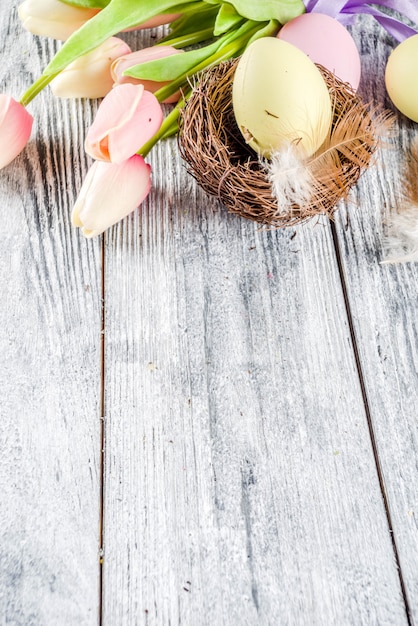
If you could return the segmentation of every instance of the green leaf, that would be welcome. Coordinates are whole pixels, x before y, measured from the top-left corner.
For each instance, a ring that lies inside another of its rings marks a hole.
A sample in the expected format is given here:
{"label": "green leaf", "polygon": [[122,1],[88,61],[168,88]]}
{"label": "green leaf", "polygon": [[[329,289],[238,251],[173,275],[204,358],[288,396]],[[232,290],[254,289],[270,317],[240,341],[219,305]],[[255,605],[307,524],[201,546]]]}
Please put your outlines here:
{"label": "green leaf", "polygon": [[80,8],[87,8],[92,9],[97,8],[102,9],[106,7],[110,2],[110,0],[59,0],[68,5]]}
{"label": "green leaf", "polygon": [[264,27],[263,23],[257,21],[245,20],[246,21],[236,29],[228,32],[222,37],[218,40],[222,43],[219,47],[220,50],[226,47],[230,44],[239,39],[247,42],[252,35],[250,34],[256,32],[260,29]]}
{"label": "green leaf", "polygon": [[257,0],[257,3],[253,0],[227,0],[236,10],[242,16],[255,21],[268,21],[272,19],[277,20],[279,23],[284,24],[292,19],[305,12],[305,6],[302,0]]}
{"label": "green leaf", "polygon": [[[203,61],[235,40],[244,36],[258,26],[257,22],[247,20],[238,28],[228,32],[211,44],[192,50],[187,51],[181,54],[171,56],[142,63],[125,70],[124,74],[138,79],[147,80],[153,80],[159,82],[163,82],[176,80],[180,76],[187,73],[192,70]],[[260,30],[263,24],[259,24]]]}
{"label": "green leaf", "polygon": [[242,22],[244,18],[239,14],[236,11],[233,6],[228,3],[223,3],[220,8],[216,19],[214,31],[215,37],[222,34],[233,28]]}
{"label": "green leaf", "polygon": [[209,6],[206,0],[188,0],[187,4],[175,3],[174,2],[170,8],[170,13],[181,13],[181,17],[177,19],[180,19],[184,16],[198,13],[199,15],[205,11],[209,9],[213,9],[213,7]]}
{"label": "green leaf", "polygon": [[43,76],[54,75],[61,71],[77,58],[89,52],[94,49],[108,38],[126,29],[131,28],[159,14],[170,11],[172,7],[180,7],[187,4],[191,5],[190,0],[148,0],[144,3],[140,0],[111,0],[109,4],[95,16],[87,22],[67,39],[62,47],[56,54],[44,71]]}
{"label": "green leaf", "polygon": [[158,41],[158,43],[154,46],[168,45],[180,49],[192,46],[196,46],[213,39],[213,25],[208,28],[204,30],[196,31],[177,37],[168,37]]}
{"label": "green leaf", "polygon": [[176,80],[172,81],[167,85],[161,88],[154,94],[161,103],[179,89],[187,89],[190,78],[205,69],[221,62],[235,57],[242,53],[251,38],[263,27],[263,23],[247,21],[245,24],[235,31],[221,38],[222,43],[214,54],[206,58],[199,64],[193,67],[191,71],[181,75]]}
{"label": "green leaf", "polygon": [[203,61],[220,47],[220,41],[215,41],[214,43],[194,50],[190,50],[183,53],[142,63],[125,70],[124,74],[138,79],[147,80],[151,80],[159,82],[171,81],[186,73]]}
{"label": "green leaf", "polygon": [[275,20],[270,20],[266,26],[258,30],[248,41],[247,46],[257,39],[262,37],[275,36],[279,29],[279,22]]}
{"label": "green leaf", "polygon": [[[179,18],[171,23],[170,28],[170,34],[159,40],[158,44],[164,43],[165,44],[172,39],[207,29],[212,27],[212,32],[219,8],[211,5],[207,5],[207,8],[203,8],[192,12],[183,13]],[[202,5],[206,5],[206,3],[202,3]]]}

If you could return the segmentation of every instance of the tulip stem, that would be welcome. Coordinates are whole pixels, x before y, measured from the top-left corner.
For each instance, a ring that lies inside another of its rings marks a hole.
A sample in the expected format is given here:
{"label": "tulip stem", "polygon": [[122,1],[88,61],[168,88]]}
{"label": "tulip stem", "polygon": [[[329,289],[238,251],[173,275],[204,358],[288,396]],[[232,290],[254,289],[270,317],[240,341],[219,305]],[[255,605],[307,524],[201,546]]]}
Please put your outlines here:
{"label": "tulip stem", "polygon": [[209,28],[176,37],[168,37],[154,45],[155,47],[162,46],[170,46],[174,47],[178,49],[197,44],[210,39],[213,37],[213,26],[209,27]]}
{"label": "tulip stem", "polygon": [[32,84],[22,96],[19,103],[26,107],[59,73],[59,72],[56,73],[42,76]]}

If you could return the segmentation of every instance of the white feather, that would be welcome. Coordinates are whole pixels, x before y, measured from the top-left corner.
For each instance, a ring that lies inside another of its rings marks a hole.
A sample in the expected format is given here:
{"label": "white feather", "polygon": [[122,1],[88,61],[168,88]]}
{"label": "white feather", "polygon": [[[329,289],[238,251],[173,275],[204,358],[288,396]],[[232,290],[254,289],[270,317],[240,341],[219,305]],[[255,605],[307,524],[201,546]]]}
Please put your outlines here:
{"label": "white feather", "polygon": [[388,227],[387,233],[384,244],[386,253],[386,257],[383,263],[390,263],[413,262],[418,261],[418,204],[410,204],[400,212],[392,214]]}
{"label": "white feather", "polygon": [[292,214],[295,205],[302,207],[309,205],[312,195],[313,178],[298,150],[293,144],[288,144],[287,146],[272,154],[271,161],[264,163],[267,170],[268,179],[272,187],[273,195],[277,201],[278,215]]}

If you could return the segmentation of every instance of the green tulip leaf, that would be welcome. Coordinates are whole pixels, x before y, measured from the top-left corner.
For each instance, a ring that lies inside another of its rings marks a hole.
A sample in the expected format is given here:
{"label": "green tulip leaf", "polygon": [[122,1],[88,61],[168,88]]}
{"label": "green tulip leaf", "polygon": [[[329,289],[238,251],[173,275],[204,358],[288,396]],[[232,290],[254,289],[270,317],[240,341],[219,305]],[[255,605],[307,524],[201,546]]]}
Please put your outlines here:
{"label": "green tulip leaf", "polygon": [[78,58],[95,49],[106,40],[124,30],[132,28],[162,13],[168,13],[175,7],[190,6],[194,4],[188,0],[147,0],[146,4],[136,0],[111,0],[107,6],[82,26],[67,39],[44,70],[42,74],[25,92],[20,99],[20,103],[25,106],[50,83],[52,79],[56,76],[70,64]]}
{"label": "green tulip leaf", "polygon": [[213,39],[213,25],[206,29],[192,32],[188,34],[184,34],[183,36],[173,37],[170,36],[165,39],[159,40],[158,44],[155,44],[156,47],[163,45],[170,46],[174,47],[178,49],[186,48],[192,46],[199,46],[206,42]]}
{"label": "green tulip leaf", "polygon": [[195,75],[205,69],[222,62],[235,57],[242,53],[251,38],[261,29],[265,27],[265,23],[246,21],[247,22],[235,31],[227,34],[218,40],[219,46],[217,50],[211,55],[207,57],[200,63],[193,67],[191,71],[180,75],[177,79],[172,81],[167,85],[161,88],[154,94],[160,102],[161,102],[173,94],[179,89],[190,88],[190,77]]}
{"label": "green tulip leaf", "polygon": [[179,7],[192,4],[189,0],[149,0],[145,3],[137,0],[112,0],[105,8],[88,21],[67,39],[62,47],[55,55],[44,71],[43,76],[55,75],[61,71],[77,58],[93,50],[110,37],[122,31],[136,26],[159,14],[171,11],[172,7]]}
{"label": "green tulip leaf", "polygon": [[125,70],[124,74],[142,80],[151,80],[159,82],[171,81],[188,72],[212,54],[216,52],[220,45],[219,40],[209,45],[182,53],[171,56],[142,63]]}
{"label": "green tulip leaf", "polygon": [[109,4],[111,0],[59,0],[65,4],[79,8],[97,9],[103,9]]}
{"label": "green tulip leaf", "polygon": [[214,31],[215,36],[220,35],[235,27],[241,23],[244,19],[241,15],[237,13],[235,9],[231,4],[227,3],[223,3],[220,8],[216,19]]}
{"label": "green tulip leaf", "polygon": [[240,40],[245,41],[245,45],[249,40],[252,35],[250,34],[253,33],[258,32],[259,29],[264,28],[265,24],[261,23],[257,21],[245,20],[246,21],[235,30],[228,32],[219,39],[220,44],[219,48],[220,50],[226,47],[235,41]]}
{"label": "green tulip leaf", "polygon": [[211,44],[187,51],[183,53],[142,63],[125,70],[124,74],[142,80],[153,80],[159,82],[173,81],[183,75],[187,75],[192,69],[194,73],[196,67],[218,51],[223,49],[234,41],[246,36],[246,42],[252,37],[248,33],[252,32],[258,25],[261,30],[264,26],[253,21],[247,20],[238,28],[228,32]]}
{"label": "green tulip leaf", "polygon": [[200,15],[207,10],[214,8],[209,6],[206,0],[188,0],[187,4],[175,3],[174,2],[170,8],[170,13],[181,13],[181,17],[192,14],[198,14]]}
{"label": "green tulip leaf", "polygon": [[208,4],[207,7],[203,8],[198,11],[188,12],[184,13],[170,24],[170,33],[165,37],[159,40],[158,44],[165,43],[172,39],[211,28],[213,29],[219,8]]}
{"label": "green tulip leaf", "polygon": [[280,25],[278,21],[274,20],[270,20],[266,25],[258,30],[249,40],[247,45],[250,45],[254,41],[259,38],[264,37],[275,36],[279,30]]}
{"label": "green tulip leaf", "polygon": [[283,24],[300,15],[305,12],[305,6],[302,0],[257,0],[257,3],[253,0],[227,0],[241,16],[257,21],[266,21],[274,19]]}

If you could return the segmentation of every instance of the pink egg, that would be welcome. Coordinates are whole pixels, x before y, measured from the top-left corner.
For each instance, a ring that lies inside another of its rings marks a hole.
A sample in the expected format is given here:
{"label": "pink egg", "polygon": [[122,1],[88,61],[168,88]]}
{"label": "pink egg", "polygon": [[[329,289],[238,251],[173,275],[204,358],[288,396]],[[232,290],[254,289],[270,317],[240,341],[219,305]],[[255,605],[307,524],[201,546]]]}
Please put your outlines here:
{"label": "pink egg", "polygon": [[347,29],[335,19],[327,15],[319,13],[305,13],[291,20],[280,29],[277,37],[292,44],[307,54],[314,63],[320,64],[332,72],[341,80],[350,84],[355,91],[358,87],[361,74],[361,60],[356,44]]}

